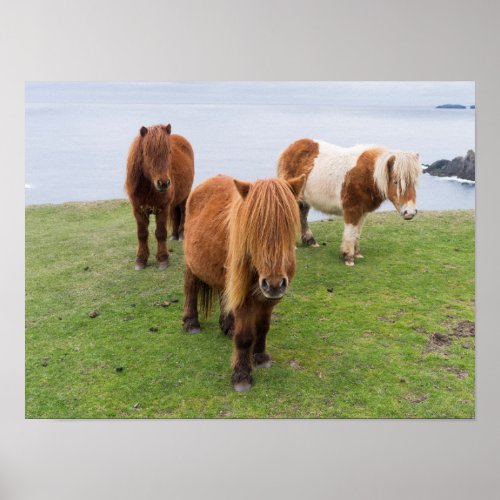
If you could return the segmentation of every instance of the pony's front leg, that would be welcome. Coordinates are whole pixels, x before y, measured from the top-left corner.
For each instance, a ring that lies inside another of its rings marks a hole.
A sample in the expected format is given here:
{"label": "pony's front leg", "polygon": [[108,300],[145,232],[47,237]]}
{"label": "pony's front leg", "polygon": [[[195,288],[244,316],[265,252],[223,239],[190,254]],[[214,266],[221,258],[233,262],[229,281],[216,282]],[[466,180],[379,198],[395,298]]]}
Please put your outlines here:
{"label": "pony's front leg", "polygon": [[164,208],[156,214],[156,229],[155,234],[157,241],[157,252],[156,257],[159,269],[163,269],[167,268],[169,256],[166,242],[167,236],[167,208]]}
{"label": "pony's front leg", "polygon": [[354,266],[354,259],[358,234],[356,226],[350,223],[346,223],[344,227],[343,238],[341,246],[341,250],[345,264],[348,266]]}
{"label": "pony's front leg", "polygon": [[301,229],[301,239],[304,244],[313,247],[319,247],[316,241],[310,228],[309,228],[307,219],[310,208],[310,205],[309,205],[303,201],[298,202],[300,215]]}
{"label": "pony's front leg", "polygon": [[272,366],[271,356],[266,351],[266,340],[268,331],[269,331],[271,320],[272,307],[265,307],[260,310],[257,316],[256,327],[256,337],[253,352],[253,357],[256,368],[268,368]]}
{"label": "pony's front leg", "polygon": [[145,213],[139,209],[134,208],[134,215],[136,220],[137,226],[138,247],[137,248],[135,266],[135,270],[141,270],[146,267],[149,255],[148,240],[148,236],[149,216]]}
{"label": "pony's front leg", "polygon": [[198,310],[197,308],[198,294],[200,286],[200,281],[192,272],[189,267],[186,267],[184,283],[184,294],[185,298],[183,316],[183,328],[189,333],[195,334],[200,332],[200,324],[198,318]]}
{"label": "pony's front leg", "polygon": [[235,331],[233,339],[234,343],[232,366],[233,370],[232,377],[232,381],[234,389],[239,392],[245,391],[250,389],[252,385],[252,350],[255,338],[255,319],[250,307],[245,306],[235,311]]}

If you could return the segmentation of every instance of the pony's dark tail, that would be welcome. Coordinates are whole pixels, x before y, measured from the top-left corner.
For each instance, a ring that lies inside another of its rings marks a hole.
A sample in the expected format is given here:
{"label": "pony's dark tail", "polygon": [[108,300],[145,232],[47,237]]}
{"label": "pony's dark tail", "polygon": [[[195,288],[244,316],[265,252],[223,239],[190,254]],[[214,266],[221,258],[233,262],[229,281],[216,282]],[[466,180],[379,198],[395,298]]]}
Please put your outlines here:
{"label": "pony's dark tail", "polygon": [[198,304],[199,312],[204,316],[202,317],[207,318],[212,312],[215,299],[217,292],[216,290],[205,283],[200,281],[199,296]]}

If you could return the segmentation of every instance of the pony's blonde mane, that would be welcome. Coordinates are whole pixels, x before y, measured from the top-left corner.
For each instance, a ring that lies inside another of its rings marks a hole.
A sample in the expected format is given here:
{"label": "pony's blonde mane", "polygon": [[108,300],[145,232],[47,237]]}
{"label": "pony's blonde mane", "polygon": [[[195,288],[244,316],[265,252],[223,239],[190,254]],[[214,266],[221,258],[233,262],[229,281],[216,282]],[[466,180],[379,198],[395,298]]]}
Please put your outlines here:
{"label": "pony's blonde mane", "polygon": [[388,163],[392,156],[394,160],[392,168],[395,177],[398,181],[398,196],[405,193],[408,187],[417,185],[421,171],[420,158],[418,153],[411,153],[400,151],[384,151],[377,157],[375,163],[374,174],[374,180],[377,187],[384,198],[387,199],[389,178]]}
{"label": "pony's blonde mane", "polygon": [[256,278],[256,269],[271,269],[276,266],[285,268],[294,260],[295,244],[300,225],[300,219],[297,202],[288,183],[280,179],[267,179],[254,182],[244,200],[236,191],[226,221],[229,233],[228,252],[226,264],[226,283],[223,302],[226,312],[233,311],[244,303]]}

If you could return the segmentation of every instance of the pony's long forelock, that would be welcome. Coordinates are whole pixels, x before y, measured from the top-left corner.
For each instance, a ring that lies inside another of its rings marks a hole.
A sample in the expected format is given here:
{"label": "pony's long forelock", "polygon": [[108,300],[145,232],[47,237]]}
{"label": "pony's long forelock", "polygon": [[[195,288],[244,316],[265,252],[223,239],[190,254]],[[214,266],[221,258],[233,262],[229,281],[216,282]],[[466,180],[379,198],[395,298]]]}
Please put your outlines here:
{"label": "pony's long forelock", "polygon": [[383,151],[377,158],[375,162],[374,173],[373,175],[375,183],[382,196],[386,199],[388,194],[388,187],[389,179],[387,163],[393,155],[395,159],[392,168],[395,177],[398,181],[398,195],[404,194],[408,187],[417,185],[421,170],[420,159],[418,153],[411,153],[400,151]]}
{"label": "pony's long forelock", "polygon": [[165,131],[165,125],[156,125],[148,127],[147,132],[140,140],[141,141],[140,145],[142,146],[143,154],[155,158],[168,157],[171,153],[170,135]]}
{"label": "pony's long forelock", "polygon": [[267,179],[254,182],[245,200],[236,192],[226,220],[229,234],[228,251],[226,266],[227,277],[223,303],[226,312],[233,311],[243,304],[255,279],[256,269],[286,268],[295,258],[295,244],[300,225],[300,219],[297,202],[287,182],[279,179]]}

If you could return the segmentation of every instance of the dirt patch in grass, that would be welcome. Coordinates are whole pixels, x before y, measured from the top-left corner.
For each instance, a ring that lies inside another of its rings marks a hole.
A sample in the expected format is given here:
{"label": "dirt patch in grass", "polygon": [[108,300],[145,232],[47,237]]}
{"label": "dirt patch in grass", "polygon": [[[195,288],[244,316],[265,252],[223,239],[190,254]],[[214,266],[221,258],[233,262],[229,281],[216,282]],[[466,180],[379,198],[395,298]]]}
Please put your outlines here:
{"label": "dirt patch in grass", "polygon": [[469,375],[468,371],[460,369],[461,368],[451,366],[447,366],[443,369],[451,373],[454,373],[458,378],[463,379],[468,377]]}
{"label": "dirt patch in grass", "polygon": [[454,329],[452,335],[458,337],[464,337],[475,336],[475,323],[471,321],[467,320],[463,320],[465,321],[460,321]]}
{"label": "dirt patch in grass", "polygon": [[426,352],[430,352],[443,351],[445,347],[451,344],[451,341],[449,335],[437,332],[430,335],[429,338],[426,349]]}
{"label": "dirt patch in grass", "polygon": [[379,316],[378,319],[383,322],[390,323],[395,323],[396,320],[392,318],[382,317],[384,316]]}
{"label": "dirt patch in grass", "polygon": [[414,395],[416,394],[409,394],[404,397],[404,399],[412,404],[418,404],[422,403],[428,399],[428,394]]}

